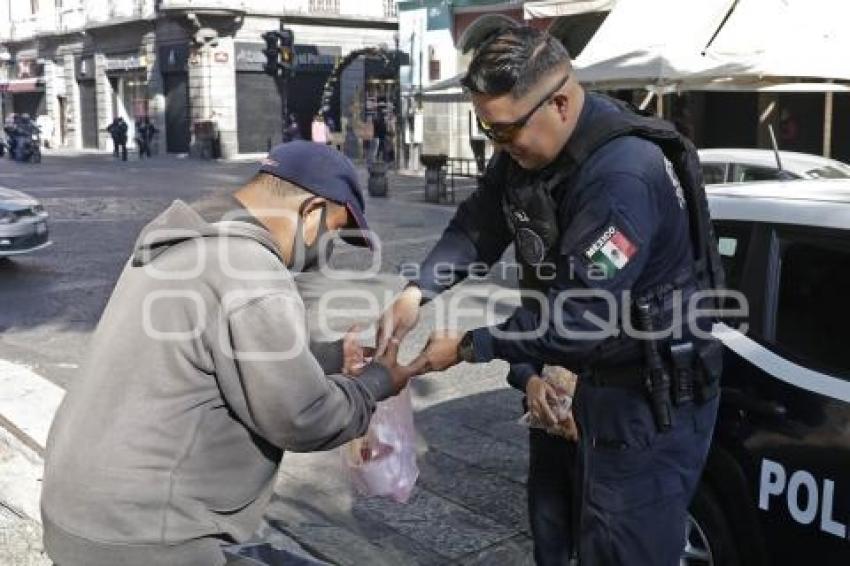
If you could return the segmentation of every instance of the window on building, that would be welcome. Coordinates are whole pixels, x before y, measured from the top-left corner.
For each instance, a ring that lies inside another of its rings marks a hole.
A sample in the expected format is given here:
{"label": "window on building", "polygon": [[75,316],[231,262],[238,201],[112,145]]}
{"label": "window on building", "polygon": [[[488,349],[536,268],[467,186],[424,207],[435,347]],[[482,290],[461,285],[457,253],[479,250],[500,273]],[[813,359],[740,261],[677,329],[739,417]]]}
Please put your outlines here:
{"label": "window on building", "polygon": [[431,45],[428,50],[429,58],[429,81],[436,81],[440,80],[440,61],[437,56],[436,49]]}
{"label": "window on building", "polygon": [[775,342],[777,347],[803,365],[815,370],[850,379],[850,349],[846,345],[847,322],[850,318],[850,295],[847,291],[850,286],[850,246],[834,236],[822,240],[810,239],[789,241],[783,246],[776,318]]}
{"label": "window on building", "polygon": [[311,13],[318,13],[339,14],[339,0],[309,0],[309,9]]}
{"label": "window on building", "polygon": [[388,18],[392,18],[397,17],[397,7],[396,0],[384,0],[384,16]]}

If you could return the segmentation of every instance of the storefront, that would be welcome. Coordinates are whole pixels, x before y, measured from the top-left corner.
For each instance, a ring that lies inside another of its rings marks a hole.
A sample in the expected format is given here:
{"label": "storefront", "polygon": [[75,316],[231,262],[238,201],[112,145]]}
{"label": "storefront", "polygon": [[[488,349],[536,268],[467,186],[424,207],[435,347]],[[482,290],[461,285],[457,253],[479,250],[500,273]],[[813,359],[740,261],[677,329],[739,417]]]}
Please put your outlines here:
{"label": "storefront", "polygon": [[174,45],[159,48],[159,64],[163,77],[163,87],[165,99],[165,126],[166,148],[169,153],[189,153],[191,138],[191,121],[189,108],[188,69],[189,50],[187,45]]}
{"label": "storefront", "polygon": [[9,80],[0,82],[0,93],[2,93],[4,117],[12,113],[19,114],[28,114],[34,121],[38,116],[46,113],[46,107],[45,86],[43,76],[43,65],[37,62],[35,58],[23,57],[19,55],[11,69],[11,76]]}
{"label": "storefront", "polygon": [[133,140],[135,133],[135,121],[149,115],[149,109],[150,105],[147,74],[147,62],[144,57],[135,52],[113,55],[107,55],[105,70],[111,89],[112,116],[125,118],[129,126],[128,139]]}
{"label": "storefront", "polygon": [[270,145],[280,143],[282,136],[281,118],[282,114],[282,95],[274,79],[262,71],[266,58],[263,52],[264,44],[241,42],[236,42],[234,46],[235,56],[237,133],[238,152],[243,153],[265,152]]}
{"label": "storefront", "polygon": [[[334,46],[295,45],[296,67],[295,75],[290,82],[289,96],[290,94],[289,112],[295,113],[304,133],[309,134],[311,121],[320,108],[322,98],[323,88],[341,55],[341,48]],[[327,116],[336,126],[339,122],[338,100],[331,100],[331,108]]]}
{"label": "storefront", "polygon": [[[237,129],[239,153],[264,152],[271,145],[280,143],[282,136],[283,104],[286,104],[287,113],[295,116],[303,137],[308,137],[310,124],[320,105],[323,88],[341,53],[341,48],[333,46],[295,45],[296,65],[294,75],[286,82],[286,90],[282,91],[277,81],[262,71],[265,63],[264,44],[241,42],[235,42]],[[331,118],[338,116],[338,110],[331,113]]]}
{"label": "storefront", "polygon": [[93,57],[89,55],[77,57],[75,61],[75,74],[77,82],[79,95],[79,114],[82,144],[83,148],[98,148],[98,127],[95,66]]}

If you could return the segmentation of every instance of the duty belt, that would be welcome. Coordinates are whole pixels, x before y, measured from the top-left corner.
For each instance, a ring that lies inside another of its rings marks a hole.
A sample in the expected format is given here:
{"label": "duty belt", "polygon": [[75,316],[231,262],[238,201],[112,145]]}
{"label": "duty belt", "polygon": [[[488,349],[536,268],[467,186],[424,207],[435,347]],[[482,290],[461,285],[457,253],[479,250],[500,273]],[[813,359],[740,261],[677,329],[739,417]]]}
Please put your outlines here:
{"label": "duty belt", "polygon": [[[693,401],[700,404],[712,399],[719,393],[719,379],[710,379],[704,369],[697,363],[696,367],[687,368],[679,368],[665,359],[665,366],[672,378],[671,398],[674,404],[678,406]],[[595,387],[612,387],[630,389],[643,393],[647,392],[647,369],[641,364],[594,368],[583,373],[580,378]]]}

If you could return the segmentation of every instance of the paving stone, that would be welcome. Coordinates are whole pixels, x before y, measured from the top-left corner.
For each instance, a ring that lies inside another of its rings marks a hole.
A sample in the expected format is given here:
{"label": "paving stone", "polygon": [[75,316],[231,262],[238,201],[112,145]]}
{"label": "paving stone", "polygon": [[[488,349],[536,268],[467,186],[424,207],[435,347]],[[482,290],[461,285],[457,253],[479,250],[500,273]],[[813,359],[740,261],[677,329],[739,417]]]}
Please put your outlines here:
{"label": "paving stone", "polygon": [[498,543],[473,556],[464,557],[458,563],[468,566],[534,566],[532,540],[528,537],[520,535]]}
{"label": "paving stone", "polygon": [[431,450],[418,460],[422,472],[419,485],[431,492],[460,505],[474,513],[488,518],[513,530],[528,532],[528,521],[525,488],[522,484],[488,473],[436,450]]}
{"label": "paving stone", "polygon": [[427,544],[438,553],[451,559],[458,559],[463,556],[483,549],[508,536],[512,535],[515,531],[423,489],[416,489],[406,505],[389,504],[386,500],[375,498],[358,499],[352,512],[358,518],[361,513],[391,526],[393,530],[423,544]]}
{"label": "paving stone", "polygon": [[[487,472],[521,483],[525,483],[527,474],[527,453],[517,444],[483,435],[479,432],[447,418],[441,417],[432,419],[421,419],[417,424],[418,430],[425,438],[429,446]],[[467,410],[474,410],[473,406]]]}

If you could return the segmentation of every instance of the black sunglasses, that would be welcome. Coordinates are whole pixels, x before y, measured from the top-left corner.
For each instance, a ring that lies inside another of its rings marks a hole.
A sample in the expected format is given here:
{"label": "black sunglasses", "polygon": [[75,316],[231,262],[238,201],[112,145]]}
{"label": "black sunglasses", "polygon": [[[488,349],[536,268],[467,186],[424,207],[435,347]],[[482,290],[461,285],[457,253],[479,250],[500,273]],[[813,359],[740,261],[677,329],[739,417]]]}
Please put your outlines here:
{"label": "black sunglasses", "polygon": [[476,114],[476,120],[479,128],[488,138],[497,143],[505,144],[514,140],[522,129],[536,112],[547,103],[551,101],[554,96],[566,83],[570,76],[569,72],[560,82],[537,103],[528,113],[516,120],[511,122],[497,122],[489,123],[483,120]]}

